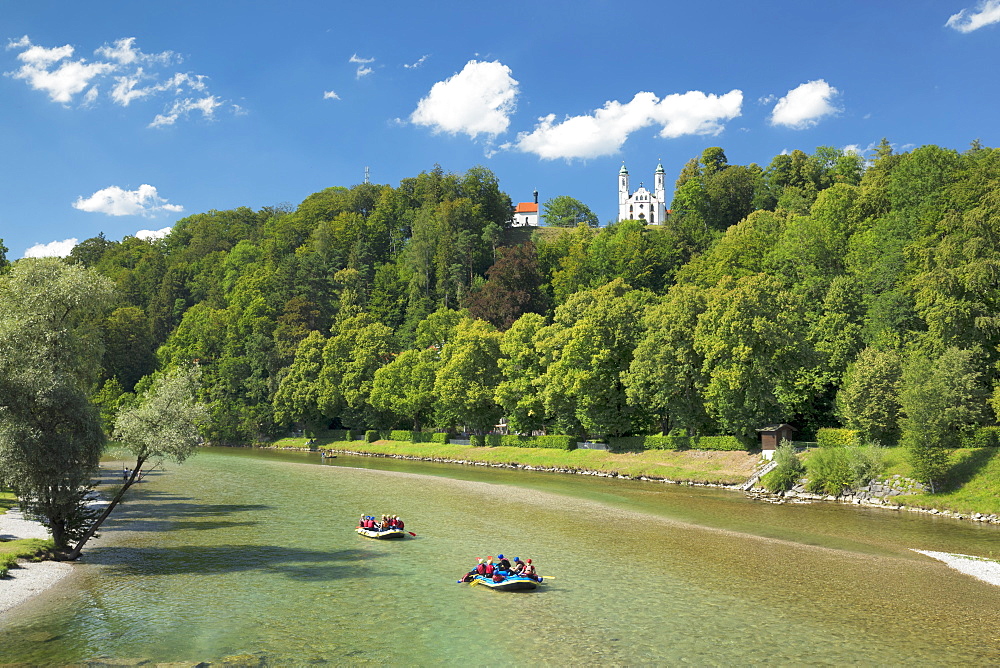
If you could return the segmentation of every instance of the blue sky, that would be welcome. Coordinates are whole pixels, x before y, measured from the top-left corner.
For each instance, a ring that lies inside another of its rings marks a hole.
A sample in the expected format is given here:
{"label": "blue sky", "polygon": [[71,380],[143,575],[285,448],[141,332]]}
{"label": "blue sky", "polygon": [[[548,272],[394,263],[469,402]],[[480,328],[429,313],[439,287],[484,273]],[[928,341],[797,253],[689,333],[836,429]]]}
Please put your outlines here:
{"label": "blue sky", "polygon": [[217,209],[292,204],[328,186],[360,184],[368,166],[372,182],[393,184],[439,165],[455,173],[479,164],[491,169],[514,202],[568,195],[585,202],[606,223],[617,214],[617,173],[624,160],[634,181],[649,183],[660,160],[671,184],[684,163],[709,146],[723,146],[731,164],[768,163],[776,153],[827,145],[867,152],[884,136],[900,151],[931,143],[963,151],[977,137],[987,146],[1000,146],[998,66],[1000,62],[1000,0],[864,0],[827,3],[793,1],[641,2],[512,2],[354,3],[299,1],[50,2],[0,2],[0,151],[0,233],[10,257],[67,253],[74,243],[104,233],[110,240],[167,228],[186,215]]}

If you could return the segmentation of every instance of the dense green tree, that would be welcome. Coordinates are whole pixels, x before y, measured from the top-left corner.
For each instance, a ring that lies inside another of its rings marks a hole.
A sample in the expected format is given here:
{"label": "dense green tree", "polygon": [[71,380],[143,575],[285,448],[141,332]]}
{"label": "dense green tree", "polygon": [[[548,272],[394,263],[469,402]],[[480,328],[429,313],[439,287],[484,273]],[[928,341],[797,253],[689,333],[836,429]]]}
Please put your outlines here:
{"label": "dense green tree", "polygon": [[561,195],[544,202],[542,206],[542,220],[546,226],[574,228],[583,223],[595,228],[599,225],[599,218],[584,204],[571,196]]}
{"label": "dense green tree", "polygon": [[554,324],[539,335],[545,337],[540,346],[551,358],[542,381],[546,412],[580,435],[606,435],[617,436],[629,433],[637,426],[644,426],[650,415],[642,408],[628,403],[622,372],[631,364],[633,351],[642,330],[642,316],[645,309],[653,300],[651,293],[632,289],[619,278],[604,286],[577,294],[557,309]]}
{"label": "dense green tree", "polygon": [[694,334],[698,319],[707,306],[705,292],[695,286],[674,286],[661,301],[648,309],[644,319],[644,331],[635,348],[633,359],[623,379],[629,401],[632,406],[644,408],[658,419],[661,432],[665,434],[677,426],[692,436],[704,430],[709,423],[704,406],[703,390],[706,383],[702,368],[704,360],[694,347]]}
{"label": "dense green tree", "polygon": [[99,330],[95,325],[112,300],[112,282],[81,265],[69,265],[55,258],[18,261],[9,272],[0,276],[0,480],[13,489],[25,514],[40,519],[51,533],[57,551],[63,552],[71,540],[81,535],[90,519],[84,497],[88,490],[104,444],[99,411],[88,398],[98,378],[101,349]]}
{"label": "dense green tree", "polygon": [[694,350],[704,358],[703,371],[707,379],[704,392],[706,408],[724,432],[750,438],[758,427],[788,420],[800,407],[803,397],[796,383],[798,370],[806,360],[807,351],[803,331],[803,305],[778,279],[764,275],[753,275],[736,280],[726,279],[710,291],[705,313],[699,318],[694,335]]}
{"label": "dense green tree", "polygon": [[526,313],[515,321],[504,334],[500,344],[501,355],[497,362],[503,378],[498,384],[495,397],[498,404],[503,408],[509,429],[515,433],[527,434],[545,429],[547,424],[544,402],[540,385],[545,371],[544,360],[535,345],[536,338],[545,326],[545,317],[535,313]]}
{"label": "dense green tree", "polygon": [[846,427],[857,430],[864,441],[881,443],[887,445],[895,444],[898,440],[899,396],[902,371],[902,360],[899,354],[892,350],[869,347],[861,351],[856,359],[848,368],[837,396],[837,410]]}
{"label": "dense green tree", "polygon": [[470,433],[481,434],[489,432],[498,422],[502,414],[494,396],[501,378],[497,361],[500,355],[501,334],[486,322],[467,318],[458,323],[453,338],[445,344],[441,351],[441,360],[436,376],[434,391],[437,396],[436,421],[442,427],[464,426]]}
{"label": "dense green tree", "polygon": [[319,377],[323,367],[323,353],[326,343],[325,337],[321,333],[313,331],[298,346],[292,364],[280,382],[273,400],[275,421],[281,424],[301,423],[311,432],[320,426],[325,415],[320,406],[320,394]]}
{"label": "dense green tree", "polygon": [[987,418],[987,392],[974,351],[948,348],[936,359],[930,359],[918,353],[909,360],[904,369],[899,400],[904,417],[902,421],[902,441],[908,451],[909,459],[917,479],[930,485],[932,493],[938,488],[947,474],[950,449],[960,446],[962,433],[981,423]]}
{"label": "dense green tree", "polygon": [[141,308],[134,306],[128,306],[115,309],[102,324],[104,346],[103,364],[105,376],[119,379],[124,391],[131,392],[138,380],[154,371],[156,367],[156,358],[149,321]]}
{"label": "dense green tree", "polygon": [[409,427],[416,431],[427,425],[432,418],[436,403],[435,384],[439,361],[437,353],[434,349],[417,350],[411,349],[399,354],[391,361],[375,371],[370,394],[370,401],[374,408],[385,413],[394,415],[407,422]]}

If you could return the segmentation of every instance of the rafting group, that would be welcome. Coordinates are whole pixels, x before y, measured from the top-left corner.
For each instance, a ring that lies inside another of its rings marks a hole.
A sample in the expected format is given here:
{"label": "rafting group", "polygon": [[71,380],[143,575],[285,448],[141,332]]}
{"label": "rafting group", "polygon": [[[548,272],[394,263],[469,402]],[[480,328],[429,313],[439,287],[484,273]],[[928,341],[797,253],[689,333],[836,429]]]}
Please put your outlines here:
{"label": "rafting group", "polygon": [[362,515],[355,530],[360,534],[370,538],[390,538],[403,537],[408,533],[415,535],[411,532],[404,532],[404,521],[397,515],[382,515],[380,520],[376,520],[374,516],[370,516]]}
{"label": "rafting group", "polygon": [[383,514],[380,520],[376,520],[374,516],[361,516],[358,527],[376,531],[386,531],[392,529],[404,529],[404,522],[400,519],[398,515],[387,515]]}
{"label": "rafting group", "polygon": [[536,568],[530,559],[522,560],[515,556],[512,562],[502,554],[498,554],[494,564],[494,557],[490,556],[485,559],[479,557],[477,565],[464,576],[459,582],[463,582],[484,584],[492,588],[503,589],[534,589],[537,584],[543,581],[542,577],[537,574]]}

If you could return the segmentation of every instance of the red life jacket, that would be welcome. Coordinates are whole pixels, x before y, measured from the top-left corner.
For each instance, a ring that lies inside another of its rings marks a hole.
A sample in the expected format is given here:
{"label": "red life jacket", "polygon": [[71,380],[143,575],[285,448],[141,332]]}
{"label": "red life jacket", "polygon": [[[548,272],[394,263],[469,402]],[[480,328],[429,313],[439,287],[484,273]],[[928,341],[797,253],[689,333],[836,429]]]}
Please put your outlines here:
{"label": "red life jacket", "polygon": [[404,522],[400,519],[396,519],[395,524],[396,528],[400,529],[400,530],[404,529]]}
{"label": "red life jacket", "polygon": [[475,568],[476,573],[480,575],[485,575],[486,573],[486,565],[482,563],[479,563]]}
{"label": "red life jacket", "polygon": [[486,564],[485,565],[485,573],[488,577],[489,576],[493,575],[494,569],[494,568],[493,564],[488,563]]}

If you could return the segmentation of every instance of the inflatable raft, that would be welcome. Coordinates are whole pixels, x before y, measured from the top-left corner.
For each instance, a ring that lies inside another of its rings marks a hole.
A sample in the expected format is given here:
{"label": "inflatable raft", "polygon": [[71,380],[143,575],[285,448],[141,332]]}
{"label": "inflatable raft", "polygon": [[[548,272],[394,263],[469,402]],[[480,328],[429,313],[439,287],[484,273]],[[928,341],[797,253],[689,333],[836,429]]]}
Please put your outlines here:
{"label": "inflatable raft", "polygon": [[359,527],[356,528],[356,532],[365,537],[376,539],[385,539],[402,538],[406,536],[407,532],[401,529],[390,529],[383,531],[370,530]]}
{"label": "inflatable raft", "polygon": [[519,591],[532,590],[536,589],[539,583],[534,579],[524,576],[510,576],[499,582],[495,582],[492,578],[484,576],[476,575],[470,583],[473,585],[479,585],[487,587],[491,589],[503,591]]}

